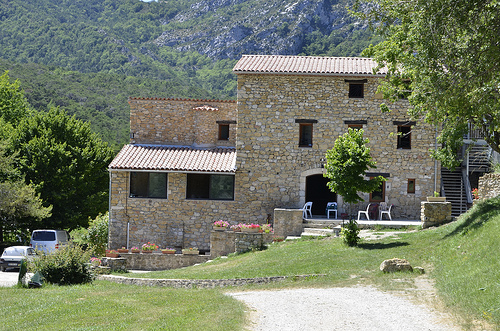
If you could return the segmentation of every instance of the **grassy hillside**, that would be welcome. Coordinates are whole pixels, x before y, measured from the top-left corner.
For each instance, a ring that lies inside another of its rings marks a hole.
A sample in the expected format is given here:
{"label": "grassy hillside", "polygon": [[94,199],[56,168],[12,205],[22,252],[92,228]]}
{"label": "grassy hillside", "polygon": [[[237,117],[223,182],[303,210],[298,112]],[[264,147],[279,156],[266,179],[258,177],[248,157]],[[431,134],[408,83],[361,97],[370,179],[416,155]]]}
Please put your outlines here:
{"label": "grassy hillside", "polygon": [[[500,276],[499,271],[500,197],[478,204],[456,222],[437,228],[399,234],[391,238],[362,242],[359,247],[351,248],[342,245],[339,238],[288,241],[272,245],[266,250],[217,259],[209,263],[182,269],[131,275],[152,278],[225,278],[325,273],[327,277],[251,287],[266,289],[285,287],[321,287],[361,285],[372,285],[385,290],[405,291],[411,296],[419,277],[432,277],[435,281],[439,295],[445,304],[444,309],[455,314],[465,330],[500,329]],[[38,330],[87,329],[101,330],[134,329],[154,330],[163,328],[171,330],[242,330],[245,324],[243,304],[223,294],[225,290],[187,290],[119,285],[100,281],[92,285],[72,286],[49,286],[36,290],[0,288],[3,304],[0,308],[3,326],[9,329],[25,329],[34,327]],[[382,260],[394,257],[407,258],[413,266],[423,266],[426,270],[425,276],[414,273],[383,274],[378,269]]]}
{"label": "grassy hillside", "polygon": [[395,257],[408,259],[413,266],[423,266],[430,277],[434,278],[440,295],[450,310],[463,317],[468,329],[474,320],[492,323],[500,328],[500,308],[498,299],[500,295],[500,246],[497,241],[500,236],[500,197],[479,203],[457,221],[438,228],[405,233],[392,238],[375,241],[364,241],[356,248],[345,247],[337,237],[321,240],[302,240],[273,244],[268,250],[234,256],[227,259],[216,259],[214,262],[188,268],[143,274],[142,277],[153,278],[200,278],[205,279],[254,277],[284,275],[315,274],[324,274],[328,276],[309,282],[313,286],[331,286],[361,284],[374,284],[385,289],[411,287],[418,274],[382,274],[378,268],[383,260]]}

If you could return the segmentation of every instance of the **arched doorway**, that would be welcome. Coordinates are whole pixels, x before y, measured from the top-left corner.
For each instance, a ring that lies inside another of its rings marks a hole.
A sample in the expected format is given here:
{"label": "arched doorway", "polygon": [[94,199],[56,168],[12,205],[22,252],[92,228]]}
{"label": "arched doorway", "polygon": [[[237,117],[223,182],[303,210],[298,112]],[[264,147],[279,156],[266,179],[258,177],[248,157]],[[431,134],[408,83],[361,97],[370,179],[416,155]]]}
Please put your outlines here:
{"label": "arched doorway", "polygon": [[316,175],[306,176],[306,188],[305,193],[306,201],[313,201],[312,210],[312,215],[325,215],[326,206],[328,202],[337,202],[337,194],[330,191],[330,190],[327,186],[328,178],[326,178],[321,174],[314,174]]}

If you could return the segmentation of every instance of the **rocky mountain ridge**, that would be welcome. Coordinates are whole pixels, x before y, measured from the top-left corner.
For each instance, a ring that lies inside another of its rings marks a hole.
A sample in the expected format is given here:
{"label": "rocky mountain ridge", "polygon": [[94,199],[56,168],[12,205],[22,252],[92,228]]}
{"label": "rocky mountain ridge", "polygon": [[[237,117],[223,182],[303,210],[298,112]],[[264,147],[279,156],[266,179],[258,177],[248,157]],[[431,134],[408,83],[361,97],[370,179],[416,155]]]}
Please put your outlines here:
{"label": "rocky mountain ridge", "polygon": [[334,31],[347,34],[353,27],[364,28],[358,21],[349,15],[347,8],[352,1],[316,0],[273,1],[243,0],[202,0],[192,4],[188,10],[181,11],[172,20],[163,22],[166,27],[165,31],[152,42],[158,46],[168,46],[180,51],[194,50],[215,59],[237,59],[243,54],[271,54],[294,55],[301,53],[306,42],[306,36],[318,30],[322,35],[327,36]]}

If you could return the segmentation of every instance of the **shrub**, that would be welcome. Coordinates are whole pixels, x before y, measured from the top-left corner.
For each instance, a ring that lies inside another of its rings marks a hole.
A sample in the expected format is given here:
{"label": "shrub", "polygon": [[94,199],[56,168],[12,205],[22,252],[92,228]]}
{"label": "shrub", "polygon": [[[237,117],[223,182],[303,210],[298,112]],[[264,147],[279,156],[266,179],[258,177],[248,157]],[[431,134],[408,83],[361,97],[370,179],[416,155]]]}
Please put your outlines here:
{"label": "shrub", "polygon": [[104,214],[99,214],[95,219],[90,221],[88,228],[80,228],[72,231],[71,234],[73,241],[79,244],[84,248],[88,248],[94,256],[104,256],[107,245],[108,239],[109,217],[109,213]]}
{"label": "shrub", "polygon": [[49,254],[42,254],[37,258],[30,262],[30,268],[31,272],[40,272],[46,282],[62,285],[67,285],[88,283],[93,281],[94,277],[91,271],[89,263],[90,259],[90,252],[82,249],[80,245],[75,244],[71,244],[62,247]]}
{"label": "shrub", "polygon": [[341,237],[344,243],[351,247],[356,246],[357,246],[358,242],[360,239],[359,235],[358,237],[360,231],[356,221],[352,218],[347,224],[347,225],[342,228],[341,233]]}

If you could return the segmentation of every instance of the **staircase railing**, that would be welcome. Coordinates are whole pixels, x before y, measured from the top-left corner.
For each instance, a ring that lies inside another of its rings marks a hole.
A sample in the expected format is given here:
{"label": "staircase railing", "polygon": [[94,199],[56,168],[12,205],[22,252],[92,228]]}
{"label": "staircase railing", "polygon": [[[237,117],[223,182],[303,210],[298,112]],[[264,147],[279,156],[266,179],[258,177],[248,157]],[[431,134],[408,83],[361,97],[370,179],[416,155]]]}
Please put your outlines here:
{"label": "staircase railing", "polygon": [[473,139],[471,140],[480,139],[484,139],[484,133],[482,129],[476,127],[470,123],[468,125],[468,132],[465,136],[464,134],[464,139]]}
{"label": "staircase railing", "polygon": [[462,169],[462,173],[463,185],[465,189],[465,193],[467,198],[467,203],[472,203],[473,201],[472,191],[468,174],[467,169],[463,168]]}

